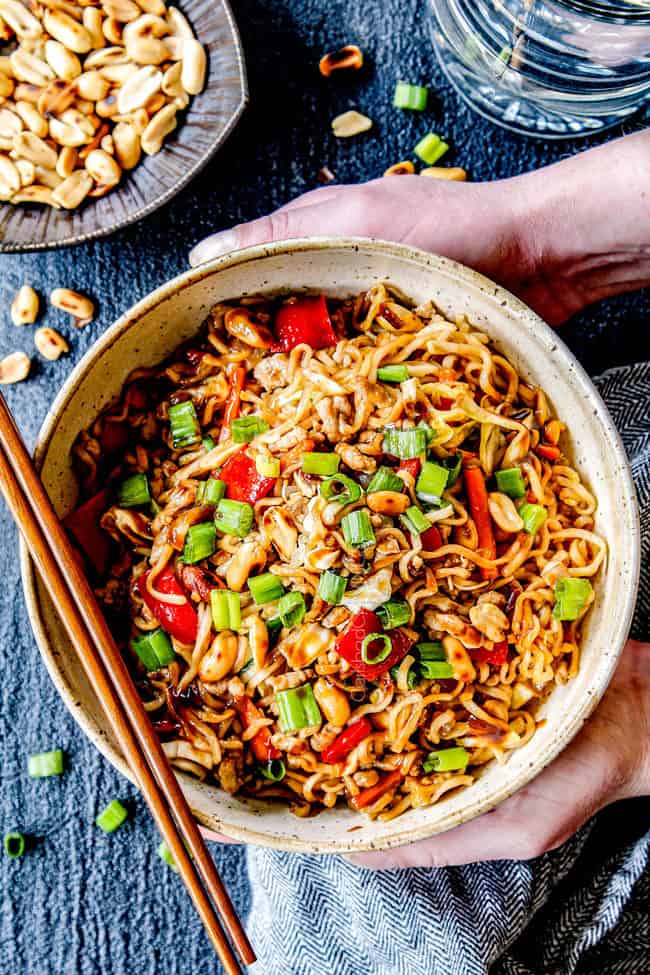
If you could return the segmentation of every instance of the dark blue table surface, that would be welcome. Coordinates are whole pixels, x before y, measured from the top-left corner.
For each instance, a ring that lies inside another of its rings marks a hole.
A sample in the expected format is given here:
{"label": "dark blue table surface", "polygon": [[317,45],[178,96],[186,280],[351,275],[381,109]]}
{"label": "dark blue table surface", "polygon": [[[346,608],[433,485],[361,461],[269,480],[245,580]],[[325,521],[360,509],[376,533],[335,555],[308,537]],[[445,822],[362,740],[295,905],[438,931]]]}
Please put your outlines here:
{"label": "dark blue table surface", "polygon": [[[313,0],[243,0],[235,8],[247,59],[252,102],[235,134],[210,166],[166,208],[112,238],[67,250],[0,257],[0,357],[18,348],[33,352],[33,328],[17,329],[10,322],[8,306],[17,288],[26,281],[46,295],[54,286],[68,286],[90,294],[98,301],[98,318],[82,332],[73,332],[63,315],[48,309],[47,320],[71,340],[71,353],[55,364],[36,359],[30,380],[5,392],[28,441],[33,442],[53,395],[85,350],[120,313],[159,284],[186,268],[189,248],[206,233],[255,217],[316,186],[319,167],[327,164],[340,182],[356,182],[379,176],[388,165],[407,156],[420,135],[429,128],[447,135],[454,149],[449,161],[465,167],[476,181],[512,176],[570,155],[588,143],[546,143],[506,133],[471,113],[442,79],[430,47],[426,6],[413,0],[331,0],[326,6]],[[156,857],[157,833],[133,787],[117,774],[83,737],[51,685],[33,640],[20,586],[15,530],[4,508],[0,507],[0,577],[3,581],[0,608],[0,776],[0,825],[3,833],[15,827],[36,838],[34,849],[19,862],[1,858],[0,973],[43,975],[206,975],[220,970],[177,876]],[[647,358],[643,327],[650,311],[648,292],[602,304],[582,315],[562,333],[592,375],[611,365]],[[369,62],[361,77],[324,81],[315,67],[322,52],[350,41],[360,44]],[[427,117],[390,108],[393,86],[399,77],[431,85],[437,93]],[[249,902],[242,851],[214,846],[214,853],[239,910],[245,915]],[[28,753],[62,746],[67,755],[67,772],[62,778],[30,781],[25,772]],[[328,128],[331,117],[353,106],[373,117],[375,128],[366,138],[337,142]],[[92,823],[97,812],[114,796],[129,800],[133,818],[115,834],[107,838]],[[625,124],[628,132],[642,124],[638,118]]]}

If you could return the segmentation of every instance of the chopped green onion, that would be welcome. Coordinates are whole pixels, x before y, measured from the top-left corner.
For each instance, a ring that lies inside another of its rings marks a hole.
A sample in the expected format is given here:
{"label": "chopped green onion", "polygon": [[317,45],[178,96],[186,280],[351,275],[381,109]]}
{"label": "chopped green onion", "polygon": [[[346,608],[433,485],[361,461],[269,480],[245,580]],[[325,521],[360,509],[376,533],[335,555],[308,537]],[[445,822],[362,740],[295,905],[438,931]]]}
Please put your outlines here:
{"label": "chopped green onion", "polygon": [[406,365],[395,364],[380,367],[377,372],[377,379],[383,382],[394,383],[400,383],[408,380],[410,375]]}
{"label": "chopped green onion", "polygon": [[420,509],[415,506],[410,506],[404,513],[399,516],[402,524],[407,530],[415,534],[420,534],[426,531],[430,528],[432,523],[425,517]]}
{"label": "chopped green onion", "polygon": [[[408,670],[406,682],[408,690],[411,690],[415,688],[419,682],[419,679],[416,666],[411,665]],[[398,679],[398,674],[400,667],[400,663],[390,669],[391,676],[396,683]]]}
{"label": "chopped green onion", "polygon": [[280,617],[275,617],[271,619],[266,621],[267,629],[270,637],[276,634],[281,630],[283,625]]}
{"label": "chopped green onion", "polygon": [[301,592],[293,591],[286,594],[279,600],[277,608],[279,616],[282,622],[283,626],[288,628],[300,624],[306,614],[306,607],[304,597]]}
{"label": "chopped green onion", "polygon": [[163,629],[159,628],[131,641],[131,646],[145,667],[147,671],[156,671],[172,662],[175,658],[175,653],[169,637]]}
{"label": "chopped green onion", "polygon": [[285,590],[278,576],[270,572],[267,572],[248,579],[248,587],[256,604],[261,605],[277,600],[284,595]]}
{"label": "chopped green onion", "polygon": [[[361,657],[363,662],[368,665],[373,665],[378,664],[384,661],[390,656],[392,649],[392,643],[390,638],[386,634],[378,633],[370,633],[363,639],[361,647]],[[369,656],[370,646],[374,643],[381,643],[381,647],[373,656]]]}
{"label": "chopped green onion", "polygon": [[428,424],[423,421],[420,421],[417,426],[416,429],[424,431],[427,445],[430,445],[436,438],[437,434],[435,430]]}
{"label": "chopped green onion", "polygon": [[462,468],[462,454],[458,452],[437,462],[447,471],[448,477],[446,487],[450,487],[455,483],[459,476]]}
{"label": "chopped green onion", "polygon": [[415,486],[416,495],[422,500],[430,504],[440,504],[443,492],[447,484],[449,472],[442,466],[433,462],[425,461]]}
{"label": "chopped green onion", "polygon": [[469,761],[469,754],[465,748],[458,746],[430,752],[422,763],[422,767],[425,773],[435,772],[458,771],[464,771]]}
{"label": "chopped green onion", "polygon": [[428,445],[427,433],[423,427],[418,427],[405,430],[400,430],[390,427],[385,429],[382,447],[383,453],[403,459],[412,459],[425,453]]}
{"label": "chopped green onion", "polygon": [[279,782],[283,780],[286,774],[286,768],[284,760],[277,758],[270,760],[266,766],[261,766],[260,771],[263,776],[273,782]]}
{"label": "chopped green onion", "polygon": [[168,413],[171,431],[173,448],[178,449],[190,446],[200,442],[202,438],[199,422],[193,402],[190,400],[169,406]]}
{"label": "chopped green onion", "polygon": [[106,833],[110,833],[116,830],[127,819],[128,811],[119,800],[115,799],[109,803],[95,819],[95,823],[99,827]]}
{"label": "chopped green onion", "polygon": [[34,754],[28,757],[28,773],[30,777],[36,778],[62,774],[64,770],[64,758],[62,749],[58,749],[47,752]]}
{"label": "chopped green onion", "polygon": [[442,140],[436,133],[427,133],[417,144],[414,149],[414,153],[429,166],[433,165],[449,150],[449,145]]}
{"label": "chopped green onion", "polygon": [[340,457],[338,454],[331,452],[307,452],[302,455],[301,464],[301,469],[304,473],[321,476],[330,476],[335,474],[339,471]]}
{"label": "chopped green onion", "polygon": [[301,686],[276,692],[275,701],[278,707],[281,731],[290,732],[319,725],[323,719],[314,695],[311,685],[307,683]]}
{"label": "chopped green onion", "polygon": [[555,597],[556,601],[553,614],[556,619],[567,621],[572,621],[577,619],[584,609],[593,591],[591,584],[587,578],[566,576],[558,579],[555,585]]}
{"label": "chopped green onion", "polygon": [[240,594],[229,590],[213,589],[210,594],[210,600],[212,619],[215,630],[219,631],[230,630],[237,632],[241,624],[241,615]]}
{"label": "chopped green onion", "polygon": [[350,512],[341,519],[341,525],[345,541],[347,545],[355,547],[362,547],[375,543],[375,537],[369,514],[366,510],[361,509]]}
{"label": "chopped green onion", "polygon": [[426,108],[428,96],[428,90],[426,87],[415,85],[400,81],[396,84],[394,94],[393,105],[397,108],[421,111]]}
{"label": "chopped green onion", "polygon": [[381,465],[373,475],[367,487],[367,493],[369,494],[381,491],[402,492],[404,489],[404,481],[400,478],[389,468]]}
{"label": "chopped green onion", "polygon": [[322,482],[320,486],[320,491],[321,495],[325,500],[346,505],[355,502],[361,497],[362,491],[360,486],[351,478],[342,474],[334,474]]}
{"label": "chopped green onion", "polygon": [[214,439],[208,435],[202,438],[202,447],[207,451],[213,450],[216,445]]}
{"label": "chopped green onion", "polygon": [[454,669],[452,665],[445,661],[421,660],[419,666],[422,676],[426,679],[434,680],[452,678],[454,675]]}
{"label": "chopped green onion", "polygon": [[526,486],[520,469],[516,467],[496,471],[495,476],[497,487],[499,491],[514,499],[522,498],[526,493]]}
{"label": "chopped green onion", "polygon": [[336,605],[340,604],[347,586],[347,578],[342,576],[331,570],[325,570],[320,577],[318,588],[318,594],[321,599],[331,605]]}
{"label": "chopped green onion", "polygon": [[162,841],[157,849],[158,856],[172,869],[176,872],[178,872],[178,868],[171,852],[165,841]]}
{"label": "chopped green onion", "polygon": [[152,498],[150,505],[150,511],[151,515],[155,518],[160,512],[161,508],[158,504],[155,499]]}
{"label": "chopped green onion", "polygon": [[215,514],[215,523],[217,530],[225,534],[233,535],[242,538],[248,534],[253,524],[254,512],[251,505],[245,502],[223,498],[218,502]]}
{"label": "chopped green onion", "polygon": [[523,521],[523,527],[526,532],[534,536],[545,522],[547,518],[547,512],[544,507],[536,504],[525,503],[519,509],[519,513]]}
{"label": "chopped green onion", "polygon": [[280,473],[280,459],[261,455],[257,455],[255,459],[256,469],[259,474],[264,477],[279,477]]}
{"label": "chopped green onion", "polygon": [[423,642],[416,645],[415,650],[421,660],[438,661],[446,661],[446,654],[443,645],[440,641],[433,641],[429,642]]}
{"label": "chopped green onion", "polygon": [[216,528],[214,522],[204,522],[189,526],[182,552],[182,560],[188,564],[194,564],[207,558],[215,552],[216,544]]}
{"label": "chopped green onion", "polygon": [[236,418],[231,422],[231,432],[232,440],[237,443],[246,443],[251,441],[257,436],[269,430],[269,424],[259,417],[252,415]]}
{"label": "chopped green onion", "polygon": [[224,481],[218,479],[211,478],[199,484],[196,494],[196,503],[203,505],[217,505],[220,500],[224,497],[226,489],[226,485]]}
{"label": "chopped green onion", "polygon": [[146,504],[151,501],[151,497],[147,478],[145,474],[139,473],[129,477],[122,482],[118,489],[118,502],[121,507],[132,507]]}
{"label": "chopped green onion", "polygon": [[382,623],[384,629],[390,629],[398,627],[409,622],[411,618],[411,609],[407,601],[399,598],[395,598],[389,600],[378,607],[375,611]]}
{"label": "chopped green onion", "polygon": [[24,834],[17,832],[10,832],[4,835],[4,847],[6,855],[11,859],[20,858],[24,854],[26,847],[26,842]]}

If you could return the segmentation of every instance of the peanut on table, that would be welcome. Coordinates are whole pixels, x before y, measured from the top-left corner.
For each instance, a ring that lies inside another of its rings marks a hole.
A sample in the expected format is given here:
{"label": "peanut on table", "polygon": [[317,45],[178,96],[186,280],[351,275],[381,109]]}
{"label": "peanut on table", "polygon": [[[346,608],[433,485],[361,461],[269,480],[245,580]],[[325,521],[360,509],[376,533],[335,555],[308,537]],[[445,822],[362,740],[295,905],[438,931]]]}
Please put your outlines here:
{"label": "peanut on table", "polygon": [[204,87],[207,62],[206,53],[183,14],[160,0],[70,0],[35,2],[31,0],[0,0],[0,42],[16,43],[12,53],[0,56],[0,201],[47,204],[56,208],[75,209],[88,197],[102,197],[118,184],[124,172],[137,166],[143,154],[153,155],[161,150],[165,137],[177,127],[177,116]]}

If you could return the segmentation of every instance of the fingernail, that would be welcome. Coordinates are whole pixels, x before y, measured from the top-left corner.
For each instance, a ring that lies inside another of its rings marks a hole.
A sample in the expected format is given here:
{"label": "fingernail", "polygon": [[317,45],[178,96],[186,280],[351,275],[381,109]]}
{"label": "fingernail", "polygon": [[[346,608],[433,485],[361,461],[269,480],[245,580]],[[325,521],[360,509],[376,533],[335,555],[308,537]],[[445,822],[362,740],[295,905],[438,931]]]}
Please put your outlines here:
{"label": "fingernail", "polygon": [[189,257],[189,264],[194,267],[207,261],[227,254],[238,249],[238,238],[235,229],[230,229],[211,235],[200,242],[191,250]]}

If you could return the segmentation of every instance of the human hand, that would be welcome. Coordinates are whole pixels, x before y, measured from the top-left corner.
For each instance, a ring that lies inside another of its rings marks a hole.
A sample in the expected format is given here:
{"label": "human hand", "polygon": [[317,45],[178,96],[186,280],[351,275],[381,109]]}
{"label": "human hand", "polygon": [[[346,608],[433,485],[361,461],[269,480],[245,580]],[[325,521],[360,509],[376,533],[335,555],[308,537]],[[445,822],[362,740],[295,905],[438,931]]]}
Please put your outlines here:
{"label": "human hand", "polygon": [[349,859],[362,867],[385,870],[412,867],[437,867],[500,859],[532,859],[561,845],[585,822],[599,810],[620,799],[650,794],[650,645],[629,640],[613,679],[600,704],[578,735],[559,757],[528,785],[490,812],[440,835],[387,851],[350,855]]}
{"label": "human hand", "polygon": [[381,238],[401,242],[456,259],[484,273],[517,294],[551,324],[560,324],[592,301],[650,283],[650,178],[647,168],[650,134],[650,130],[620,139],[538,171],[499,182],[473,184],[442,181],[420,176],[393,176],[354,186],[329,186],[305,194],[268,216],[208,237],[194,248],[189,259],[193,266],[246,246],[299,237],[338,235]]}

